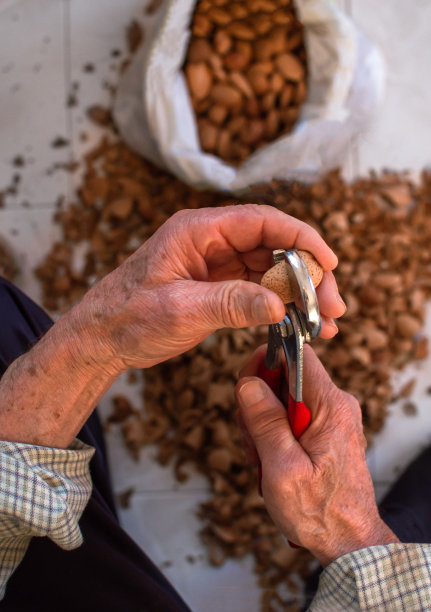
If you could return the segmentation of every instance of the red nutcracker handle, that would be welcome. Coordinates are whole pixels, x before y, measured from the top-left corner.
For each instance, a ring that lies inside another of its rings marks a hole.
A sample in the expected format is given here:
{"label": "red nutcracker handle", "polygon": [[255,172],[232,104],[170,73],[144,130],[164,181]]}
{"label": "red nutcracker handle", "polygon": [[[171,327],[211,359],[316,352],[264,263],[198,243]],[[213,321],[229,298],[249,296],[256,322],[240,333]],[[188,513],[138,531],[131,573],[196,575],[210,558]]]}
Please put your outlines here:
{"label": "red nutcracker handle", "polygon": [[288,406],[288,419],[294,436],[297,440],[305,432],[309,425],[311,420],[311,413],[309,409],[303,401],[297,401],[289,393]]}
{"label": "red nutcracker handle", "polygon": [[281,392],[281,378],[282,368],[281,366],[277,368],[273,369],[268,369],[265,365],[264,361],[262,361],[259,366],[258,371],[258,377],[262,379],[271,389],[276,396],[280,398]]}
{"label": "red nutcracker handle", "polygon": [[[289,421],[294,437],[297,439],[303,434],[308,427],[311,421],[311,412],[303,401],[297,401],[289,393],[287,412]],[[280,399],[281,395],[281,379],[282,369],[281,367],[271,370],[267,368],[263,361],[258,368],[258,376],[269,386],[276,396]]]}
{"label": "red nutcracker handle", "polygon": [[[291,427],[293,435],[297,439],[306,431],[311,421],[311,412],[303,401],[298,401],[294,399],[290,393],[289,394],[287,411],[289,423]],[[258,368],[258,376],[269,386],[276,396],[280,399],[281,391],[282,371],[282,367],[271,370],[267,368],[263,361]],[[258,467],[258,491],[262,497],[262,466],[259,459]],[[290,541],[288,543],[294,548],[301,548],[296,544]]]}

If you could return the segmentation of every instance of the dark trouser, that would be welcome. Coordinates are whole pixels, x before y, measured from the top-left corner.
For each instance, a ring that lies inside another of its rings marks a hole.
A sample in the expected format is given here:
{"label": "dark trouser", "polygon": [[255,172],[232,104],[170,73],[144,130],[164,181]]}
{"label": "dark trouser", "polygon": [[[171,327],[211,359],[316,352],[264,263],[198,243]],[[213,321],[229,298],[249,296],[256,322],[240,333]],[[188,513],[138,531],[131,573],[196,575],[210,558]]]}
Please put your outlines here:
{"label": "dark trouser", "polygon": [[394,484],[379,505],[380,516],[403,543],[431,543],[431,446],[420,452],[418,457],[410,464]]}
{"label": "dark trouser", "polygon": [[[80,526],[84,539],[84,544],[74,551],[64,551],[54,544],[47,538],[33,538],[23,561],[8,582],[5,599],[0,602],[0,610],[17,612],[26,611],[97,612],[101,611],[142,612],[166,612],[189,611],[188,607],[161,573],[118,524],[108,472],[102,429],[95,411],[78,435],[79,439],[97,449],[90,465],[94,491],[80,521]],[[53,323],[43,311],[11,284],[0,277],[0,376],[12,361],[29,349]]]}

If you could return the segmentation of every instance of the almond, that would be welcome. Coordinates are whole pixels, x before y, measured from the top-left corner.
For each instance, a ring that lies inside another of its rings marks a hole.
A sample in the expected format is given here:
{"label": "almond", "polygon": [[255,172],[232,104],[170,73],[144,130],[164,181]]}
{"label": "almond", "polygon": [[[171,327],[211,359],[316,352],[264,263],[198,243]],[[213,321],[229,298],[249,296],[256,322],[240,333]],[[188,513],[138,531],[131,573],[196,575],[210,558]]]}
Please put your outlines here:
{"label": "almond", "polygon": [[292,100],[294,96],[295,92],[294,85],[290,83],[286,83],[283,88],[281,92],[280,101],[280,108],[284,108],[288,107]]}
{"label": "almond", "polygon": [[232,72],[230,75],[230,80],[241,92],[246,98],[253,98],[254,94],[249,82],[242,73],[238,72]]}
{"label": "almond", "polygon": [[212,83],[212,75],[208,66],[202,62],[191,64],[186,65],[185,72],[191,95],[198,101],[208,96]]}
{"label": "almond", "polygon": [[296,56],[290,53],[284,53],[275,58],[275,65],[277,69],[285,79],[295,82],[297,82],[304,78],[304,67],[303,65]]}
{"label": "almond", "polygon": [[266,112],[268,112],[275,107],[276,95],[275,91],[269,90],[263,97],[261,101],[261,105],[262,109]]}
{"label": "almond", "polygon": [[226,69],[233,71],[238,71],[243,70],[248,66],[249,62],[248,58],[244,55],[238,52],[231,52],[224,56],[223,62]]}
{"label": "almond", "polygon": [[250,11],[253,12],[273,13],[277,8],[277,4],[269,0],[249,0],[248,6]]}
{"label": "almond", "polygon": [[273,140],[276,136],[278,134],[280,122],[279,112],[274,107],[268,114],[265,120],[265,124],[264,133],[265,138],[269,140]]}
{"label": "almond", "polygon": [[257,119],[250,119],[241,131],[241,142],[246,145],[254,145],[262,139],[264,131],[264,121]]}
{"label": "almond", "polygon": [[241,21],[233,21],[226,27],[226,31],[233,37],[240,40],[251,41],[255,38],[254,32],[251,28]]}
{"label": "almond", "polygon": [[211,101],[209,97],[207,97],[199,101],[194,100],[194,105],[197,115],[200,116],[206,114],[209,109],[211,106]]}
{"label": "almond", "polygon": [[[292,302],[300,297],[299,289],[292,277],[292,269],[286,261],[282,261],[268,270],[261,279],[261,285],[277,293],[285,304]],[[299,250],[298,252],[307,267],[311,279],[315,288],[319,285],[323,277],[323,270],[312,254],[307,251]]]}
{"label": "almond", "polygon": [[286,124],[290,126],[297,122],[297,121],[299,117],[299,109],[296,107],[287,107],[289,108],[281,109],[280,114],[281,118]]}
{"label": "almond", "polygon": [[265,61],[269,60],[272,56],[276,54],[275,46],[273,41],[271,37],[266,37],[268,38],[263,38],[256,41],[254,47],[254,52],[255,58],[259,61]]}
{"label": "almond", "polygon": [[213,101],[218,104],[224,105],[228,108],[232,108],[236,107],[241,106],[242,102],[242,96],[238,89],[234,87],[227,84],[218,83],[212,87],[210,96]]}
{"label": "almond", "polygon": [[201,146],[203,150],[212,152],[216,150],[218,140],[219,132],[218,128],[207,119],[202,118],[198,120],[199,135],[200,137]]}
{"label": "almond", "polygon": [[264,61],[260,62],[256,62],[251,66],[255,69],[260,71],[264,74],[268,76],[272,74],[273,70],[274,67],[272,62],[270,61]]}
{"label": "almond", "polygon": [[247,116],[252,117],[256,117],[260,115],[261,111],[261,109],[258,100],[255,98],[250,98],[245,102],[244,111]]}
{"label": "almond", "polygon": [[239,53],[244,56],[247,60],[247,65],[251,62],[253,55],[253,47],[251,43],[247,41],[241,40],[237,40],[235,44],[235,51]]}
{"label": "almond", "polygon": [[211,121],[212,122],[217,125],[222,125],[227,117],[228,111],[224,105],[216,104],[212,105],[208,112],[208,116]]}
{"label": "almond", "polygon": [[230,132],[226,129],[220,131],[219,139],[217,147],[217,152],[219,156],[223,159],[229,159],[231,155],[231,136]]}
{"label": "almond", "polygon": [[287,51],[292,51],[303,45],[304,38],[303,34],[301,30],[297,31],[297,32],[290,35],[287,41]]}
{"label": "almond", "polygon": [[237,20],[245,19],[248,17],[249,13],[248,7],[244,6],[243,4],[239,2],[235,2],[235,3],[230,4],[229,11],[230,9],[230,13],[234,19],[239,19]]}
{"label": "almond", "polygon": [[188,49],[187,56],[187,61],[192,63],[201,62],[205,62],[210,56],[212,52],[211,46],[207,40],[202,38],[196,38],[191,41]]}
{"label": "almond", "polygon": [[402,338],[410,338],[420,332],[423,326],[420,320],[407,313],[401,313],[396,318],[396,327],[399,334]]}
{"label": "almond", "polygon": [[285,26],[276,26],[272,29],[270,34],[274,48],[275,54],[280,54],[288,50],[288,41],[287,30]]}
{"label": "almond", "polygon": [[292,23],[293,19],[292,15],[290,11],[286,11],[282,9],[277,9],[272,15],[273,22],[277,24],[287,25],[291,23]]}
{"label": "almond", "polygon": [[267,78],[266,73],[262,68],[262,64],[260,63],[251,66],[247,72],[247,77],[253,91],[258,95],[261,95],[267,92],[269,86],[269,82]]}
{"label": "almond", "polygon": [[196,9],[196,13],[206,13],[212,6],[212,0],[200,0],[197,4]]}
{"label": "almond", "polygon": [[273,26],[273,23],[270,17],[266,16],[262,16],[258,15],[254,21],[253,19],[253,28],[257,36],[262,36],[268,34]]}
{"label": "almond", "polygon": [[270,78],[270,87],[273,92],[277,94],[279,94],[283,89],[284,84],[284,80],[281,76],[281,75],[276,72],[274,72]]}
{"label": "almond", "polygon": [[227,124],[227,129],[228,129],[230,133],[234,135],[239,133],[244,127],[246,123],[246,118],[243,116],[239,116],[232,118]]}
{"label": "almond", "polygon": [[260,95],[264,94],[268,90],[269,84],[268,86],[268,81],[265,75],[258,71],[254,71],[247,75],[249,80],[252,88],[255,94]]}
{"label": "almond", "polygon": [[205,38],[209,36],[211,32],[213,27],[211,23],[208,18],[204,15],[196,14],[193,19],[192,32],[193,36]]}
{"label": "almond", "polygon": [[306,84],[304,80],[302,80],[298,82],[295,94],[294,95],[294,103],[299,106],[300,105],[305,101],[307,94],[307,88]]}
{"label": "almond", "polygon": [[213,7],[209,9],[207,15],[209,20],[217,25],[224,26],[228,24],[231,20],[230,14],[225,10],[221,8]]}
{"label": "almond", "polygon": [[214,36],[214,43],[215,51],[220,55],[224,55],[229,52],[232,46],[232,40],[230,36],[223,30],[217,30]]}
{"label": "almond", "polygon": [[208,60],[208,63],[213,72],[214,77],[216,80],[223,81],[227,79],[227,74],[224,69],[222,57],[214,53],[211,53]]}

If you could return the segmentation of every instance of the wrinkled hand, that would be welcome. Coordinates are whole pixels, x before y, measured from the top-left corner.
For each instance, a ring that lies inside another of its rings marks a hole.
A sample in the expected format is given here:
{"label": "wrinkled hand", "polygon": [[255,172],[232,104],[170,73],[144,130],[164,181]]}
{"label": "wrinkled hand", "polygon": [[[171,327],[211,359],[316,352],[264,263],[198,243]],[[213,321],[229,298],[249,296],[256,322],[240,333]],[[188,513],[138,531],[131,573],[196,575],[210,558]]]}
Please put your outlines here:
{"label": "wrinkled hand", "polygon": [[284,317],[284,307],[278,295],[258,285],[263,273],[272,265],[272,250],[276,248],[297,248],[311,251],[325,271],[318,293],[323,322],[322,337],[332,337],[337,330],[332,318],[343,315],[345,307],[339,295],[331,269],[337,265],[337,258],[313,228],[269,206],[244,205],[181,211],[174,215],[140,248],[118,268],[97,284],[87,295],[79,306],[78,315],[81,338],[90,330],[89,343],[97,336],[104,349],[119,360],[121,368],[150,366],[188,350],[217,329],[224,327],[236,328],[276,322]]}
{"label": "wrinkled hand", "polygon": [[379,516],[372,482],[365,459],[366,443],[363,432],[360,406],[354,397],[342,391],[333,384],[311,347],[304,346],[304,400],[312,414],[311,424],[298,441],[294,438],[289,425],[286,409],[263,381],[255,377],[260,363],[263,359],[265,347],[260,347],[242,373],[236,389],[238,408],[238,421],[243,431],[248,457],[253,462],[260,460],[262,464],[262,491],[267,508],[278,527],[289,540],[309,549],[324,567],[342,554],[368,546],[399,541]]}

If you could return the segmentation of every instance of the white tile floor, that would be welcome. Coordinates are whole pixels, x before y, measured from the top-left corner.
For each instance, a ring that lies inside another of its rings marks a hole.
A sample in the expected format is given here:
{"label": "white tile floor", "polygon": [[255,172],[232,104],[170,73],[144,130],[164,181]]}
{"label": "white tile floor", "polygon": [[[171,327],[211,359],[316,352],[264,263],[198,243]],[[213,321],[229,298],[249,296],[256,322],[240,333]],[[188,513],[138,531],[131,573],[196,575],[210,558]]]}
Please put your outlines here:
{"label": "white tile floor", "polygon": [[[8,197],[5,208],[0,209],[0,235],[12,244],[20,266],[19,285],[38,301],[41,293],[31,271],[59,236],[59,231],[51,219],[59,196],[70,198],[79,179],[60,169],[53,171],[54,164],[80,158],[82,154],[98,137],[98,130],[85,119],[85,108],[90,104],[105,103],[109,95],[103,82],[115,82],[115,66],[120,60],[113,51],[124,51],[124,29],[134,16],[143,16],[143,0],[0,0],[0,190],[9,185],[14,174],[21,176],[17,193]],[[130,509],[121,511],[122,523],[164,570],[195,611],[228,612],[257,612],[260,598],[249,558],[240,563],[230,562],[220,569],[209,568],[197,536],[199,524],[195,516],[196,505],[206,496],[206,484],[202,477],[194,477],[185,485],[178,485],[168,470],[160,468],[152,459],[152,449],[143,450],[139,463],[133,462],[123,448],[118,432],[113,428],[107,437],[115,489],[118,493],[132,486],[135,490]],[[431,162],[431,84],[428,77],[431,60],[431,4],[425,0],[381,2],[370,0],[340,0],[338,2],[382,49],[387,67],[386,96],[369,129],[350,152],[347,172],[351,175],[385,167],[418,171]],[[397,376],[396,384],[417,377],[413,399],[420,409],[416,417],[405,416],[400,405],[393,405],[383,433],[378,436],[369,454],[369,462],[376,484],[377,495],[381,495],[396,474],[423,445],[431,441],[431,397],[427,393],[431,363],[430,358]],[[134,395],[138,392],[120,380],[113,391]],[[78,106],[69,107],[65,102],[77,83]],[[60,136],[68,141],[62,148],[52,148],[51,143]],[[18,155],[24,159],[25,167],[15,167],[12,162]],[[110,410],[109,395],[102,402],[102,413]],[[82,130],[90,134],[85,146],[79,138]],[[94,64],[95,72],[85,72],[84,64]],[[431,334],[431,315],[427,327]]]}

